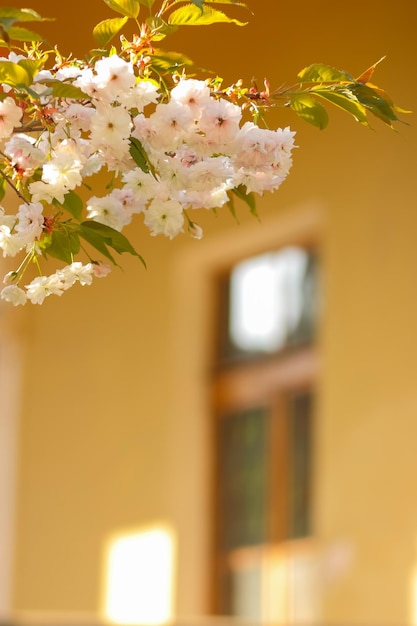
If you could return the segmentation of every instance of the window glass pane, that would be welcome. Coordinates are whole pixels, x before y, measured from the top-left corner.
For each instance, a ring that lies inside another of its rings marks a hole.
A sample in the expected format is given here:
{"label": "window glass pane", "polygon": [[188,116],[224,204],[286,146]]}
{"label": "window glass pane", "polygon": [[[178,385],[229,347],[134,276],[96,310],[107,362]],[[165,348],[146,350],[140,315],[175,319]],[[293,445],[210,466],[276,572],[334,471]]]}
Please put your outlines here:
{"label": "window glass pane", "polygon": [[221,548],[228,549],[260,543],[265,539],[266,519],[267,468],[266,449],[266,441],[267,415],[264,409],[254,409],[219,419],[219,443],[218,492],[219,536]]}
{"label": "window glass pane", "polygon": [[313,336],[316,313],[317,288],[316,279],[316,261],[313,253],[301,247],[289,246],[277,252],[272,252],[248,259],[235,266],[230,275],[229,292],[229,307],[227,323],[228,344],[223,351],[229,356],[241,353],[272,353],[287,347],[311,340]]}
{"label": "window glass pane", "polygon": [[311,500],[311,444],[312,434],[311,430],[312,424],[312,392],[304,392],[291,396],[289,404],[289,419],[290,443],[289,448],[290,452],[289,485],[290,507],[289,515],[290,523],[290,537],[294,538],[306,536],[311,532],[310,508]]}

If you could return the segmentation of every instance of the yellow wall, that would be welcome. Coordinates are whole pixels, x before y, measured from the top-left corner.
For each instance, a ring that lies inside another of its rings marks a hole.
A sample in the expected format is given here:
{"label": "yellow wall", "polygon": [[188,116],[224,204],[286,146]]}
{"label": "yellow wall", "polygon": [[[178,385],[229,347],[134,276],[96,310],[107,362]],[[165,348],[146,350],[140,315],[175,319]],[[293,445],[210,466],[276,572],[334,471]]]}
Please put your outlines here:
{"label": "yellow wall", "polygon": [[[214,272],[223,264],[281,238],[308,226],[320,233],[324,273],[324,312],[320,345],[322,361],[317,439],[315,529],[319,544],[324,624],[403,624],[411,622],[411,577],[417,562],[416,440],[417,436],[417,279],[416,124],[393,133],[375,121],[375,132],[364,129],[334,110],[329,129],[324,132],[309,127],[287,111],[271,114],[271,125],[292,125],[298,132],[293,171],[279,192],[260,201],[261,226],[239,207],[241,226],[236,226],[227,211],[201,217],[206,236],[200,243],[183,236],[174,241],[149,237],[140,222],[131,230],[133,242],[149,264],[146,272],[136,260],[125,259],[123,269],[88,288],[75,288],[60,298],[51,298],[42,306],[9,313],[19,316],[19,334],[25,353],[24,386],[19,434],[19,474],[14,575],[14,609],[95,612],[100,604],[103,545],[111,532],[163,520],[173,523],[178,535],[178,615],[205,613],[208,557],[208,516],[207,378],[211,347],[210,297]],[[285,3],[274,0],[251,0],[254,15],[245,30],[226,25],[176,35],[171,46],[189,53],[199,64],[222,71],[229,80],[268,76],[272,87],[290,82],[299,69],[314,61],[325,62],[357,74],[386,53],[387,57],[375,76],[404,108],[415,108],[416,11],[413,0],[399,0],[389,7],[375,0],[338,5],[331,1]],[[100,0],[80,0],[59,4],[51,0],[34,0],[28,4],[43,14],[59,16],[56,24],[45,27],[52,39],[78,54],[93,43],[88,33],[97,21],[110,13]]]}

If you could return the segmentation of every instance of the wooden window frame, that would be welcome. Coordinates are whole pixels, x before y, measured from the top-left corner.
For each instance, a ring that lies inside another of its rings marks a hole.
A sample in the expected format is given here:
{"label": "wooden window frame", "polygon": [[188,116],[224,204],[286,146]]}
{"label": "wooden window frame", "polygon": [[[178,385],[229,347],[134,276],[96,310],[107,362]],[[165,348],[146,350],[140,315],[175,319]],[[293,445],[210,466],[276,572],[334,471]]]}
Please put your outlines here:
{"label": "wooden window frame", "polygon": [[[268,530],[266,542],[255,546],[246,546],[223,552],[219,547],[219,513],[216,497],[216,488],[219,478],[214,468],[212,479],[212,500],[215,504],[213,519],[211,612],[215,614],[227,614],[227,601],[228,587],[227,570],[230,565],[244,568],[257,561],[262,564],[262,576],[267,578],[270,565],[278,555],[305,554],[314,552],[314,541],[311,536],[289,540],[288,503],[282,501],[286,492],[284,486],[288,482],[289,452],[286,444],[288,424],[285,401],[289,393],[316,389],[319,369],[319,359],[316,344],[307,345],[269,355],[254,355],[245,360],[237,359],[225,363],[219,358],[213,371],[211,393],[212,414],[214,418],[212,426],[212,446],[215,456],[218,422],[231,412],[265,406],[271,410],[268,456],[271,463],[268,488],[267,519]],[[225,275],[218,280],[222,290],[223,300],[219,299],[221,316],[225,314],[224,297]],[[268,606],[268,599],[262,598],[262,606]],[[268,594],[268,584],[261,594]],[[282,512],[287,511],[287,518]]]}

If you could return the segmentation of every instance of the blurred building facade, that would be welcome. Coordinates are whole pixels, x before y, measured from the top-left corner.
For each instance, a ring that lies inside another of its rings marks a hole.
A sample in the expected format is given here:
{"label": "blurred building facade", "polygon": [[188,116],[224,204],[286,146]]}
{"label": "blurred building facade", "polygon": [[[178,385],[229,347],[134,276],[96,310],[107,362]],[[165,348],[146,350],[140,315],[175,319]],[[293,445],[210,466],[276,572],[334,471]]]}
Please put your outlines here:
{"label": "blurred building facade", "polygon": [[[311,128],[286,110],[271,111],[271,127],[291,125],[298,133],[292,173],[279,191],[258,201],[259,222],[238,206],[239,226],[227,211],[200,216],[205,238],[197,242],[184,235],[173,241],[150,237],[139,219],[131,230],[131,240],[147,262],[148,270],[129,258],[105,280],[21,310],[1,306],[0,351],[0,616],[24,615],[103,616],[108,548],[113,538],[153,528],[169,528],[173,539],[173,590],[171,619],[189,623],[209,615],[213,608],[213,531],[215,520],[213,493],[213,388],[219,308],[218,289],[222,276],[243,259],[290,245],[314,244],[320,263],[320,318],[316,345],[311,520],[308,551],[301,552],[298,583],[292,578],[299,544],[281,541],[283,571],[271,587],[279,595],[286,584],[287,613],[273,615],[275,621],[330,624],[393,625],[417,623],[417,502],[415,497],[417,416],[417,228],[415,159],[416,127],[400,126],[397,134],[375,122],[371,132],[334,110],[326,132]],[[313,62],[324,62],[358,75],[384,54],[388,55],[375,77],[403,108],[415,109],[416,10],[411,0],[400,0],[390,12],[375,2],[351,2],[343,19],[330,1],[280,6],[273,0],[258,0],[246,28],[223,25],[174,35],[171,47],[186,52],[200,65],[223,73],[227,81],[268,77],[271,87],[288,84],[300,69]],[[100,0],[59,6],[52,0],[33,0],[31,7],[59,20],[44,27],[52,41],[62,41],[63,51],[79,54],[92,45],[91,27],[111,13]]]}

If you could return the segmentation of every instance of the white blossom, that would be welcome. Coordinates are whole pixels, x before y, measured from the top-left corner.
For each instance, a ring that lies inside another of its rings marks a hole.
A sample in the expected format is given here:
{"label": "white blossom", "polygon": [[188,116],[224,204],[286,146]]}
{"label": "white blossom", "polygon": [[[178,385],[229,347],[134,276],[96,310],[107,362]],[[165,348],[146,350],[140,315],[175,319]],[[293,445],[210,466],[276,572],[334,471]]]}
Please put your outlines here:
{"label": "white blossom", "polygon": [[147,105],[157,103],[160,97],[159,90],[157,86],[150,80],[141,80],[131,87],[128,91],[120,93],[119,100],[124,107],[128,109],[136,109],[138,113],[141,113]]}
{"label": "white blossom", "polygon": [[91,119],[96,113],[93,107],[76,102],[69,105],[62,113],[63,118],[71,127],[71,129],[77,129],[83,131],[88,131],[90,128]]}
{"label": "white blossom", "polygon": [[199,118],[203,109],[208,106],[211,100],[210,89],[204,81],[193,79],[182,79],[171,91],[170,98],[176,102],[188,106],[191,110],[195,118]]}
{"label": "white blossom", "polygon": [[11,162],[20,172],[26,176],[30,176],[40,165],[44,159],[44,154],[40,149],[35,146],[35,138],[21,133],[19,133],[12,136],[7,142],[4,149],[5,154],[10,158]]}
{"label": "white blossom", "polygon": [[66,189],[59,180],[56,184],[50,183],[41,180],[39,181],[35,181],[29,184],[29,190],[31,194],[31,198],[34,203],[42,201],[46,201],[48,203],[52,203],[56,199],[58,202],[63,203]]}
{"label": "white blossom", "polygon": [[44,221],[43,210],[43,205],[38,202],[36,203],[23,204],[19,206],[17,215],[18,221],[16,225],[16,232],[25,240],[27,244],[32,243],[37,239],[39,239],[42,233]]}
{"label": "white blossom", "polygon": [[274,164],[279,163],[282,158],[290,153],[294,143],[294,134],[287,128],[284,135],[280,128],[278,131],[265,129],[261,129],[251,122],[247,122],[240,130],[236,138],[236,150],[234,159],[237,167],[251,168],[257,169]]}
{"label": "white blossom", "polygon": [[136,167],[123,174],[122,178],[125,188],[133,192],[137,200],[144,204],[157,194],[157,190],[159,183],[150,173],[146,173],[138,167]]}
{"label": "white blossom", "polygon": [[239,185],[244,185],[248,193],[251,192],[261,195],[266,191],[271,192],[277,190],[286,177],[279,175],[277,169],[272,168],[257,171],[253,170],[246,170],[242,168],[237,174],[236,179],[236,183]]}
{"label": "white blossom", "polygon": [[[95,76],[93,72],[92,68],[86,67],[81,70],[79,75],[76,79],[73,84],[80,89],[87,95],[91,98],[99,100],[101,98],[105,98],[105,92],[103,93],[98,86],[95,80]],[[107,103],[108,99],[105,100]]]}
{"label": "white blossom", "polygon": [[96,62],[94,67],[96,74],[94,81],[99,90],[100,96],[104,91],[107,98],[115,100],[119,98],[120,94],[125,92],[135,85],[136,79],[133,70],[132,64],[125,61],[115,54],[108,57],[104,57]]}
{"label": "white blossom", "polygon": [[[171,239],[185,230],[198,240],[203,236],[202,228],[190,217],[191,211],[221,207],[229,201],[230,191],[241,185],[246,191],[260,194],[278,189],[291,169],[295,133],[288,128],[269,130],[241,118],[248,101],[243,107],[222,96],[210,82],[172,74],[174,86],[149,78],[146,58],[137,61],[135,50],[124,46],[120,57],[113,48],[110,53],[90,62],[72,58],[64,59],[51,69],[41,66],[29,89],[40,95],[26,107],[29,97],[7,85],[0,85],[4,92],[0,105],[1,170],[23,201],[13,215],[8,215],[0,206],[0,248],[4,257],[26,254],[18,269],[5,275],[8,283],[0,292],[0,298],[16,306],[26,303],[42,304],[49,295],[60,295],[75,284],[90,285],[95,277],[104,277],[110,272],[110,265],[100,262],[82,263],[76,259],[48,276],[38,276],[23,288],[19,285],[27,263],[36,255],[39,268],[48,256],[48,247],[52,241],[51,256],[65,257],[60,249],[63,240],[55,231],[68,233],[73,255],[77,258],[78,238],[81,233],[76,209],[65,203],[72,190],[106,179],[101,194],[93,195],[84,203],[81,221],[89,219],[121,232],[140,212],[152,236],[163,235]],[[72,98],[70,89],[60,97],[54,87],[60,84],[77,86],[86,96]],[[26,59],[25,55],[10,54],[0,60],[16,63]],[[90,182],[85,180],[99,172],[100,176]],[[78,192],[71,197],[75,201],[84,194]]]}
{"label": "white blossom", "polygon": [[145,212],[145,218],[144,223],[150,230],[152,236],[163,234],[171,239],[181,232],[184,223],[184,219],[182,207],[180,203],[174,200],[168,200],[154,199],[150,204],[149,208]]}
{"label": "white blossom", "polygon": [[194,208],[203,208],[207,209],[220,207],[228,201],[227,191],[231,189],[235,186],[234,175],[234,171],[227,157],[218,157],[200,161],[192,165],[185,170],[187,173],[187,181],[181,194],[181,201],[185,203],[187,207]]}
{"label": "white blossom", "polygon": [[101,105],[96,107],[96,114],[92,117],[91,124],[91,146],[93,150],[97,148],[109,148],[117,154],[128,151],[128,144],[126,140],[129,138],[132,124],[130,115],[124,107],[120,106]]}
{"label": "white blossom", "polygon": [[14,305],[17,306],[26,304],[27,298],[25,291],[16,285],[8,285],[1,290],[0,295],[1,299]]}
{"label": "white blossom", "polygon": [[85,157],[78,149],[78,145],[73,141],[65,140],[57,146],[48,162],[43,165],[42,176],[42,180],[57,189],[61,188],[64,193],[69,190],[73,190],[77,186],[81,185],[82,181],[81,171],[86,161]]}
{"label": "white blossom", "polygon": [[154,113],[150,116],[149,121],[151,128],[151,144],[153,148],[172,151],[175,150],[181,141],[192,128],[194,120],[194,118],[190,109],[172,100],[166,104],[158,104]]}
{"label": "white blossom", "polygon": [[125,208],[123,204],[118,198],[113,195],[109,195],[104,197],[91,197],[87,203],[87,217],[93,220],[111,227],[119,231],[131,221],[131,215]]}
{"label": "white blossom", "polygon": [[114,198],[120,202],[124,208],[127,217],[131,217],[135,214],[141,213],[143,211],[145,204],[141,199],[136,196],[132,190],[125,187],[121,189],[117,188],[112,190],[110,197]]}
{"label": "white blossom", "polygon": [[10,215],[5,213],[4,208],[0,206],[0,225],[4,225],[8,227],[10,231],[13,230],[17,220],[17,217],[14,215]]}
{"label": "white blossom", "polygon": [[92,262],[84,265],[80,262],[74,262],[71,264],[66,266],[58,271],[57,274],[63,285],[63,289],[67,289],[72,286],[76,282],[80,282],[81,286],[91,285],[93,280],[94,268]]}
{"label": "white blossom", "polygon": [[219,145],[226,144],[234,140],[239,130],[239,125],[242,115],[240,107],[232,103],[225,100],[220,99],[218,100],[213,100],[203,109],[199,123],[199,127],[211,141]]}
{"label": "white blossom", "polygon": [[0,224],[0,247],[3,251],[3,258],[8,256],[13,257],[26,247],[26,240],[18,234],[13,233],[11,228],[5,224]]}
{"label": "white blossom", "polygon": [[27,298],[34,304],[42,304],[45,298],[52,294],[61,296],[65,289],[65,287],[59,274],[53,274],[49,276],[39,276],[34,279],[26,286],[27,294]]}

